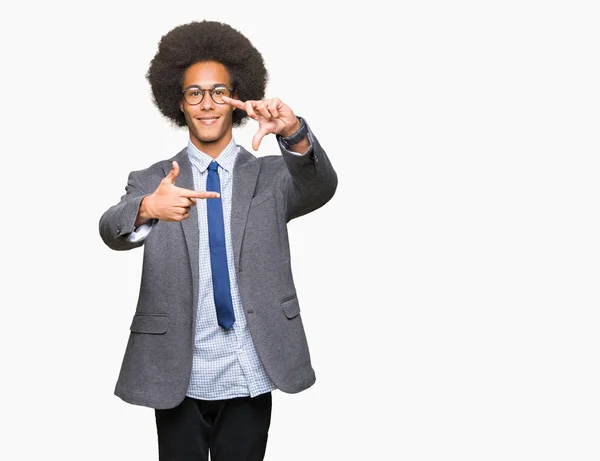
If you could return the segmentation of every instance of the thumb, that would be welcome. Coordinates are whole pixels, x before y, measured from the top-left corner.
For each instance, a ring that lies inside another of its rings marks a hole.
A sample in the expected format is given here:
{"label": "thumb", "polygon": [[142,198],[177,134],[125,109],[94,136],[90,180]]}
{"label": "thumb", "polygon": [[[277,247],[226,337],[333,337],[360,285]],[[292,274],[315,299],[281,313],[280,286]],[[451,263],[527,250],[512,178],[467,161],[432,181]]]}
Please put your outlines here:
{"label": "thumb", "polygon": [[269,133],[266,129],[261,128],[254,136],[252,140],[252,146],[255,151],[258,150],[260,144],[263,137]]}
{"label": "thumb", "polygon": [[178,163],[174,160],[172,163],[172,168],[170,172],[168,174],[163,180],[163,182],[166,182],[170,184],[175,184],[175,180],[177,177],[180,171]]}

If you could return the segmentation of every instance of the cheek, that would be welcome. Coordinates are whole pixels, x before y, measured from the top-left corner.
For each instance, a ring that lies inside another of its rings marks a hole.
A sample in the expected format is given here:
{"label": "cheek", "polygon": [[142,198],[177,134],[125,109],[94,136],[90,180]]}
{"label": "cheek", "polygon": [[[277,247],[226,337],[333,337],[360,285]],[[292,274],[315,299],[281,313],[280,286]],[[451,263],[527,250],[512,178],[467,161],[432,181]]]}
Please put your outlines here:
{"label": "cheek", "polygon": [[181,109],[185,117],[188,121],[193,119],[194,115],[195,112],[194,107],[186,106],[188,107],[182,106]]}
{"label": "cheek", "polygon": [[225,116],[226,117],[230,119],[232,118],[232,116],[234,108],[233,108],[230,106],[228,106],[228,108],[224,114]]}

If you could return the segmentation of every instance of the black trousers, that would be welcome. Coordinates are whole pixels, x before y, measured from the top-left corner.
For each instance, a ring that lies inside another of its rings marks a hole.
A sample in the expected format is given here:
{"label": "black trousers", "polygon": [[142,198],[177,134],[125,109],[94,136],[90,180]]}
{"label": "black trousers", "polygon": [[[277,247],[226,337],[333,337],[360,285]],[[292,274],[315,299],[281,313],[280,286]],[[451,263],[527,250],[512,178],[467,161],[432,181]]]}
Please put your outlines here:
{"label": "black trousers", "polygon": [[215,401],[199,400],[187,397],[176,407],[171,409],[155,410],[158,437],[159,461],[208,461],[208,454],[210,450],[211,461],[263,461],[266,449],[268,432],[271,418],[272,398],[270,392],[253,398],[245,397]]}

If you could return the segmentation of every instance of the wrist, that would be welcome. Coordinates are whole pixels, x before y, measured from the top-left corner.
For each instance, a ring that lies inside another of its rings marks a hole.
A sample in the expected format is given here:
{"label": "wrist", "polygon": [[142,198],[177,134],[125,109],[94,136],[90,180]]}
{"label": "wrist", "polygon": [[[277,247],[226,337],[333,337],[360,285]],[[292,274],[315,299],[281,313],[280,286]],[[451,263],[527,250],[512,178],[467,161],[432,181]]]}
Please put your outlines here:
{"label": "wrist", "polygon": [[146,196],[141,200],[139,209],[135,224],[137,228],[140,225],[150,221],[152,219],[152,215],[150,211],[150,196]]}
{"label": "wrist", "polygon": [[286,138],[291,136],[295,133],[301,128],[301,123],[297,116],[295,122],[295,124],[291,127],[279,133],[281,137]]}
{"label": "wrist", "polygon": [[289,133],[286,137],[283,133],[279,135],[284,142],[289,146],[297,144],[304,140],[307,136],[308,132],[308,128],[303,118],[297,116],[297,120],[300,126],[296,126],[296,131]]}

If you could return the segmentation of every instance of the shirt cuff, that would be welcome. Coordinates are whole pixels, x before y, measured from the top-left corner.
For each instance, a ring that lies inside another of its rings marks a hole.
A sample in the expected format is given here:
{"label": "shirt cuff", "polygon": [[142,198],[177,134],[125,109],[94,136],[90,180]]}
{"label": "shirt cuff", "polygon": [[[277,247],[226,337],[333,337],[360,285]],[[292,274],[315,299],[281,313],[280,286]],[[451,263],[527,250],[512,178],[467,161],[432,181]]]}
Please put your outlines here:
{"label": "shirt cuff", "polygon": [[138,227],[126,237],[126,240],[131,243],[135,243],[144,240],[157,223],[158,222],[157,218],[143,224]]}

